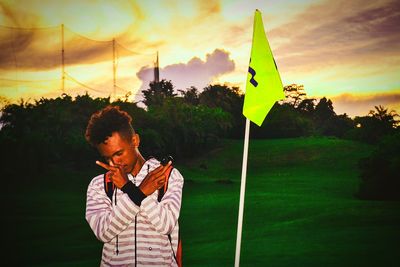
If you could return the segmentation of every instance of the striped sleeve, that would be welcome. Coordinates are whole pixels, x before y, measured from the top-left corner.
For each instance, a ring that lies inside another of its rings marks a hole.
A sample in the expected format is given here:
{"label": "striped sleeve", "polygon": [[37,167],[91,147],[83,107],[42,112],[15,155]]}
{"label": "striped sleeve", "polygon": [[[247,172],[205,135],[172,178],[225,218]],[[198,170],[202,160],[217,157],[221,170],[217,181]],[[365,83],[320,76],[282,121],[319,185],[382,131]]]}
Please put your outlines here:
{"label": "striped sleeve", "polygon": [[141,209],[146,213],[151,223],[159,233],[164,234],[171,234],[178,220],[180,212],[181,205],[183,182],[184,184],[183,178],[179,171],[174,168],[168,181],[168,188],[160,203],[157,199],[157,194],[153,194],[142,201]]}
{"label": "striped sleeve", "polygon": [[108,242],[110,241],[130,224],[139,210],[138,206],[132,202],[127,194],[118,195],[118,205],[112,205],[111,201],[106,194],[104,190],[103,180],[102,175],[94,178],[88,187],[86,205],[86,219],[95,235],[101,242]]}

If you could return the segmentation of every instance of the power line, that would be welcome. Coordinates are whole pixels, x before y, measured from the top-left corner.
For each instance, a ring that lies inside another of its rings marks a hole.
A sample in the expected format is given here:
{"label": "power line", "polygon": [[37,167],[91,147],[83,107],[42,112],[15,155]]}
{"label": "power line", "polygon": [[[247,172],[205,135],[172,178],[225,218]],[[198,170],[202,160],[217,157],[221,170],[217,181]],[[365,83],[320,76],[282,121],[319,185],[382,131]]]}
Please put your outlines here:
{"label": "power line", "polygon": [[24,82],[28,83],[41,82],[52,82],[59,81],[59,79],[51,79],[35,80],[26,80],[14,79],[4,78],[0,77],[1,82],[2,81],[15,82]]}
{"label": "power line", "polygon": [[[107,93],[104,91],[102,91],[89,86],[81,82],[74,78],[66,72],[66,77],[70,80],[90,90],[100,93]],[[123,91],[123,93],[127,93],[131,92],[131,91],[121,87],[117,85],[116,84],[116,88],[117,88]],[[132,95],[141,95],[138,93],[134,94]]]}
{"label": "power line", "polygon": [[[84,39],[95,42],[112,44],[114,38],[109,40],[96,40],[83,35],[72,30],[71,29],[63,24],[57,26],[39,27],[32,27],[28,28],[12,26],[0,25],[0,28],[3,28],[11,30],[31,31],[40,30],[47,30],[52,29],[54,30],[61,27],[64,25],[64,29]],[[119,46],[123,49],[130,53],[136,55],[149,56],[153,56],[157,53],[142,53],[134,51],[128,48],[127,47],[116,40],[115,39],[115,44]]]}
{"label": "power line", "polygon": [[[73,31],[69,28],[62,24],[58,26],[40,27],[32,27],[28,28],[18,27],[12,26],[0,25],[0,31],[3,27],[3,29],[12,30],[12,50],[14,62],[14,66],[16,70],[16,79],[4,78],[0,77],[1,81],[20,83],[29,82],[27,83],[42,82],[50,82],[59,81],[59,79],[28,80],[20,80],[18,76],[19,69],[20,65],[17,59],[14,45],[15,38],[14,31],[25,31],[48,30],[56,30],[61,27],[61,88],[64,94],[64,81],[66,77],[70,80],[83,87],[96,92],[103,94],[107,92],[96,89],[81,82],[76,79],[69,74],[65,70],[65,61],[64,57],[65,49],[64,45],[65,39],[64,33],[65,29],[66,29],[73,34],[79,37],[90,41],[108,44],[112,44],[113,62],[113,77],[114,97],[116,97],[116,90],[117,88],[124,93],[128,93],[132,91],[123,88],[117,85],[117,70],[119,63],[119,59],[125,57],[129,57],[129,54],[133,55],[142,56],[153,56],[157,53],[147,53],[147,54],[136,52],[132,50],[117,42],[115,38],[111,40],[103,40],[101,41],[92,39]],[[120,49],[115,49],[117,45]],[[141,95],[138,93],[134,94],[135,95]]]}
{"label": "power line", "polygon": [[103,91],[101,91],[94,88],[90,87],[87,85],[79,81],[71,76],[66,72],[65,73],[67,78],[68,78],[72,81],[90,90],[100,93],[106,93]]}
{"label": "power line", "polygon": [[74,34],[79,36],[79,37],[90,41],[102,43],[112,43],[112,39],[110,40],[98,40],[92,39],[83,35],[72,30],[68,27],[64,25],[64,28],[70,32]]}
{"label": "power line", "polygon": [[31,30],[31,31],[35,30],[45,30],[58,28],[61,26],[55,26],[39,27],[20,27],[12,26],[0,25],[0,28],[4,28],[12,30],[28,30],[26,31]]}
{"label": "power line", "polygon": [[157,54],[155,53],[148,53],[144,54],[144,53],[135,52],[127,48],[123,45],[121,44],[117,41],[116,40],[116,45],[120,46],[121,47],[125,50],[132,54],[146,56],[153,56]]}

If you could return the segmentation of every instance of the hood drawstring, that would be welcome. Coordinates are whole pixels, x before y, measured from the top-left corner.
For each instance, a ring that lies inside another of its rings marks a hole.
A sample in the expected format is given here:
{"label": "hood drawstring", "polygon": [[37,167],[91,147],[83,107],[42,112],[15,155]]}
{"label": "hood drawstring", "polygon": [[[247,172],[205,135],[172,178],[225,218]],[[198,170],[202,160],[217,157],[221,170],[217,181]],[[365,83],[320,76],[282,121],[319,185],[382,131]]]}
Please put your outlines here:
{"label": "hood drawstring", "polygon": [[[116,187],[115,186],[115,190],[114,203],[116,207],[117,205],[117,192],[118,188]],[[118,235],[116,235],[116,252],[117,256],[119,254],[118,243]]]}

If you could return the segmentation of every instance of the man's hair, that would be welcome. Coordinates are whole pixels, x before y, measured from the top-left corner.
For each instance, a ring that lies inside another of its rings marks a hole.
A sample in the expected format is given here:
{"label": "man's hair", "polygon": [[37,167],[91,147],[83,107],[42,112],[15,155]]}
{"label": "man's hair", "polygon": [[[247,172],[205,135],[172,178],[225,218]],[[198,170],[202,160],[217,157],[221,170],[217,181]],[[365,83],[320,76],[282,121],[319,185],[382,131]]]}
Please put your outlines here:
{"label": "man's hair", "polygon": [[120,106],[108,106],[103,109],[98,111],[92,115],[89,121],[87,126],[85,135],[86,139],[91,145],[95,147],[101,143],[103,143],[115,132],[120,133],[123,138],[129,141],[135,133],[131,125],[132,118],[127,112],[120,110]]}

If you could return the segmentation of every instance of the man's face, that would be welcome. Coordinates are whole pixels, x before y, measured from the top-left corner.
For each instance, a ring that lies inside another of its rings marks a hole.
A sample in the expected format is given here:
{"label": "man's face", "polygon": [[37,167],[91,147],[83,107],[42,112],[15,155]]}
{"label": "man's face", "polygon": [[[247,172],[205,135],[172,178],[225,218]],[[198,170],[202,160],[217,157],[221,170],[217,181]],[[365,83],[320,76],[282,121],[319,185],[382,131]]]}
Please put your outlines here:
{"label": "man's face", "polygon": [[139,139],[137,135],[134,135],[131,140],[127,140],[117,132],[114,132],[105,142],[98,145],[97,148],[100,154],[104,157],[108,164],[112,165],[121,166],[125,173],[131,173],[137,161],[138,156],[138,152],[137,148],[139,143]]}

